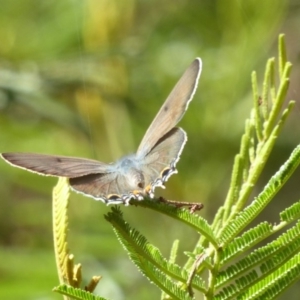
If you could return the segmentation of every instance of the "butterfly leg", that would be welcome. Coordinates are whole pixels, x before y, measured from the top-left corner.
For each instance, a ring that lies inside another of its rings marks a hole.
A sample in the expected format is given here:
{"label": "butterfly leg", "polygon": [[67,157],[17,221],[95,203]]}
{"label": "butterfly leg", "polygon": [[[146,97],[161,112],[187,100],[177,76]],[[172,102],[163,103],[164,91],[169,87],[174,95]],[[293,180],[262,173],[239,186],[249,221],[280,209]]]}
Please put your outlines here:
{"label": "butterfly leg", "polygon": [[162,197],[160,197],[158,198],[159,202],[160,202],[175,206],[176,207],[178,208],[185,207],[185,206],[189,208],[190,212],[193,213],[202,209],[205,206],[201,203],[185,202],[170,200],[168,200]]}
{"label": "butterfly leg", "polygon": [[133,192],[131,193],[134,199],[136,199],[140,201],[144,199],[144,197],[141,191],[139,190],[133,190],[135,191],[131,191]]}

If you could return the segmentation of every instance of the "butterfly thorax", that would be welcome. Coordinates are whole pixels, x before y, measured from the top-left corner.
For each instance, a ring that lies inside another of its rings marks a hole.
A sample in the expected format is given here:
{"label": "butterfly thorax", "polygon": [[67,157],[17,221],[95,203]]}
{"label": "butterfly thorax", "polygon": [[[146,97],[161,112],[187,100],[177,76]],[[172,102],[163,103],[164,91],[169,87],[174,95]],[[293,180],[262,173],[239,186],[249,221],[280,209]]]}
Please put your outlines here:
{"label": "butterfly thorax", "polygon": [[134,155],[130,155],[124,157],[120,159],[114,164],[112,166],[113,168],[126,183],[130,188],[136,190],[140,190],[140,191],[144,188],[145,184],[144,176],[143,175],[141,170],[140,169],[138,161]]}

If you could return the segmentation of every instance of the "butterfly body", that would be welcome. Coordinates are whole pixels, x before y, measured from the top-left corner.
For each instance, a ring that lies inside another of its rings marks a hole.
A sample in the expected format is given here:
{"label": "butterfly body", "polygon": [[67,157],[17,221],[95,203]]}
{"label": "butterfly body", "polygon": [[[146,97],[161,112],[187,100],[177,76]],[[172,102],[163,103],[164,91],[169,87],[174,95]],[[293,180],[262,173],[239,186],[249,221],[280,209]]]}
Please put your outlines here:
{"label": "butterfly body", "polygon": [[146,196],[153,198],[155,187],[164,187],[164,184],[172,174],[177,173],[176,166],[188,137],[183,129],[175,127],[184,114],[196,90],[202,64],[200,59],[195,59],[188,69],[187,69],[170,94],[148,129],[139,146],[136,154],[125,156],[114,163],[108,164],[94,160],[82,158],[49,155],[30,153],[1,153],[3,159],[12,165],[43,175],[62,177],[68,177],[70,186],[73,190],[95,199],[100,200],[108,204],[117,204],[121,203],[128,204],[131,199],[141,200]]}

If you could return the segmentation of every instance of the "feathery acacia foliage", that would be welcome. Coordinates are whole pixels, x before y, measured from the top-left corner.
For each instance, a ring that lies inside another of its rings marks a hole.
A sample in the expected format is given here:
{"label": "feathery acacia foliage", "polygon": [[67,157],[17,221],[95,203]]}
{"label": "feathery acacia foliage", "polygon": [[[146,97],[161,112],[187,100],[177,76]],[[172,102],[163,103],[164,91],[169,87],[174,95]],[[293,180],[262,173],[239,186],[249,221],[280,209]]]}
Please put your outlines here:
{"label": "feathery acacia foliage", "polygon": [[[200,293],[207,299],[275,299],[296,281],[300,279],[300,201],[279,213],[279,223],[275,225],[265,221],[253,226],[253,222],[269,204],[293,173],[300,163],[300,145],[296,147],[288,159],[272,177],[257,197],[251,200],[251,194],[266,163],[285,121],[294,105],[294,101],[290,101],[282,112],[282,108],[288,88],[291,65],[286,59],[284,37],[280,34],[279,41],[278,77],[275,66],[275,58],[268,59],[261,91],[259,93],[256,72],[252,73],[253,102],[254,106],[245,125],[245,131],[241,140],[240,150],[234,160],[229,190],[222,207],[220,207],[211,226],[204,218],[197,214],[162,203],[147,200],[141,201],[132,201],[132,204],[148,208],[171,217],[177,221],[189,226],[201,235],[199,240],[189,254],[184,266],[177,265],[175,261],[179,241],[174,241],[170,259],[164,258],[159,249],[147,241],[146,237],[132,227],[124,219],[120,207],[113,207],[105,217],[112,226],[117,237],[130,258],[140,271],[144,275],[162,291],[162,299],[191,299]],[[99,299],[82,290],[77,290],[78,285],[66,276],[60,275],[61,283],[68,284],[59,286],[55,290],[74,299]],[[61,241],[67,234],[64,227],[59,231],[54,227],[56,234],[55,243],[58,262],[59,274],[68,274],[64,269],[67,249]],[[54,197],[55,203],[67,194],[63,190],[57,190]],[[54,222],[58,222],[61,211],[54,210]],[[262,244],[266,239],[270,240],[275,233],[277,237],[267,244]],[[62,206],[61,210],[66,210],[66,206]],[[279,78],[277,86],[275,80]]]}

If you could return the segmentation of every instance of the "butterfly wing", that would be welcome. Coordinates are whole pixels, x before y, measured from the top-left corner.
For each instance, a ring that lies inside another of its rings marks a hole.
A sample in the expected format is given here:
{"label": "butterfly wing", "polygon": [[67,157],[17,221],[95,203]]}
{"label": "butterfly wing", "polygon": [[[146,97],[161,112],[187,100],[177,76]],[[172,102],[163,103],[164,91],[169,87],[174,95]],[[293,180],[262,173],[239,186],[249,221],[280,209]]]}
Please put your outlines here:
{"label": "butterfly wing", "polygon": [[202,65],[200,58],[196,58],[193,62],[188,68],[177,83],[173,89],[151,124],[141,142],[137,151],[137,157],[143,157],[147,155],[162,136],[163,136],[178,123],[184,114],[187,109],[189,103],[192,99],[196,90],[201,71]]}
{"label": "butterfly wing", "polygon": [[86,159],[73,157],[57,156],[48,155],[31,153],[2,153],[1,155],[3,159],[12,165],[21,168],[25,169],[29,171],[43,175],[56,176],[71,178],[83,176],[88,174],[103,173],[107,172],[109,165],[95,160]]}
{"label": "butterfly wing", "polygon": [[102,173],[98,174],[91,174],[80,177],[75,178],[71,178],[69,181],[71,187],[76,191],[85,195],[91,196],[96,199],[102,199],[106,202],[105,200],[109,194],[114,194],[117,192],[115,188],[117,186],[114,183],[117,177],[115,173]]}
{"label": "butterfly wing", "polygon": [[[77,192],[84,194],[84,195],[93,197],[94,199],[101,200],[108,204],[117,204],[122,203],[127,204],[130,199],[134,196],[132,189],[129,185],[127,180],[125,176],[116,172],[109,173],[95,174],[90,174],[82,177],[74,178],[69,179],[70,186]],[[143,193],[142,189],[140,189],[139,193]]]}
{"label": "butterfly wing", "polygon": [[[41,175],[45,175],[63,177],[69,178],[69,182],[72,189],[85,195],[109,204],[128,203],[131,197],[132,187],[126,177],[115,169],[114,165],[110,165],[93,160],[73,157],[57,156],[29,153],[1,153],[2,158],[12,165]],[[142,193],[143,189],[139,188],[138,192]]]}
{"label": "butterfly wing", "polygon": [[[119,172],[112,166],[94,160],[72,157],[56,156],[28,153],[2,153],[2,158],[12,165],[36,173],[43,175],[58,176],[69,178],[70,185],[76,191],[108,203],[127,203],[132,198],[139,198],[140,194],[148,193],[152,197],[155,186],[163,186],[164,182],[176,171],[175,167],[186,141],[186,134],[182,129],[173,127],[179,122],[186,110],[195,92],[200,74],[202,64],[200,59],[196,59],[185,72],[172,91],[148,129],[138,149],[135,160],[139,162],[139,169],[131,168],[129,173]],[[138,190],[132,190],[133,184]]]}
{"label": "butterfly wing", "polygon": [[164,184],[172,174],[177,173],[176,164],[179,159],[187,139],[185,131],[180,128],[174,127],[158,141],[156,145],[152,148],[151,152],[146,155],[141,164],[141,170],[144,176],[145,182],[147,184],[146,188],[146,192],[152,195],[156,186],[161,186],[162,188]]}

